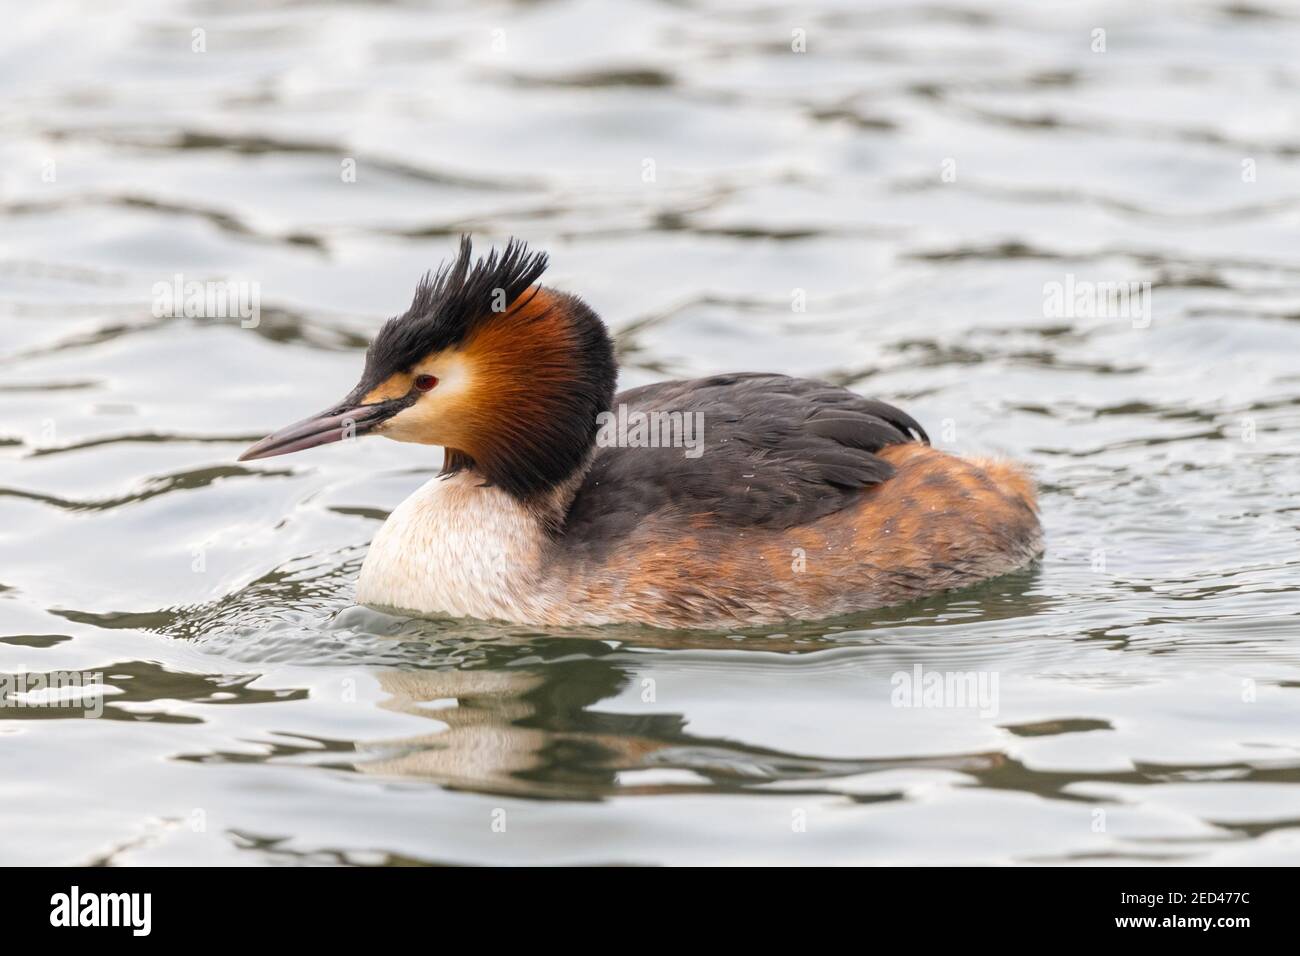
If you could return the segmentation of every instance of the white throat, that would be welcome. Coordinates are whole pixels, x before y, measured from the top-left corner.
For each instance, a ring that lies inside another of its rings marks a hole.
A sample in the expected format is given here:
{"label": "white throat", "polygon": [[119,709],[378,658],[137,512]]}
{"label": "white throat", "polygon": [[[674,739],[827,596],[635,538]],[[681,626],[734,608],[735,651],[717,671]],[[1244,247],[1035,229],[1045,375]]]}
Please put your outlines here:
{"label": "white throat", "polygon": [[373,539],[358,580],[357,601],[364,605],[427,616],[462,616],[519,621],[536,618],[546,600],[540,591],[538,571],[546,535],[540,519],[502,489],[483,486],[483,478],[469,470],[432,479],[397,506]]}

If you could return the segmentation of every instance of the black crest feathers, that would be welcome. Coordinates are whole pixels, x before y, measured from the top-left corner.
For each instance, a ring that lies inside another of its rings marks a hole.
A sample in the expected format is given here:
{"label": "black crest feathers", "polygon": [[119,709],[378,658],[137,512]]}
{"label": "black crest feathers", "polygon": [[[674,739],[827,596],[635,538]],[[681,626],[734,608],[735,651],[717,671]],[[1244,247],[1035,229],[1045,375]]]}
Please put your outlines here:
{"label": "black crest feathers", "polygon": [[502,311],[539,280],[549,262],[545,253],[529,251],[525,243],[511,238],[501,253],[494,249],[476,262],[472,262],[472,243],[470,237],[462,235],[456,259],[425,275],[417,287],[412,304],[404,314],[385,322],[367,352],[365,379],[375,385],[392,374],[408,370],[430,352],[455,346],[464,340],[480,322]]}
{"label": "black crest feathers", "polygon": [[[618,372],[612,343],[600,318],[577,297],[537,286],[549,260],[516,239],[474,261],[470,238],[462,236],[456,259],[421,279],[409,310],[383,324],[368,350],[364,375],[352,398],[361,398],[392,376],[408,372],[429,354],[463,346],[473,351],[477,377],[472,409],[473,431],[464,448],[446,448],[444,475],[470,469],[522,501],[536,500],[584,467],[596,438],[599,413],[610,408]],[[475,342],[475,337],[490,330],[496,333]]]}

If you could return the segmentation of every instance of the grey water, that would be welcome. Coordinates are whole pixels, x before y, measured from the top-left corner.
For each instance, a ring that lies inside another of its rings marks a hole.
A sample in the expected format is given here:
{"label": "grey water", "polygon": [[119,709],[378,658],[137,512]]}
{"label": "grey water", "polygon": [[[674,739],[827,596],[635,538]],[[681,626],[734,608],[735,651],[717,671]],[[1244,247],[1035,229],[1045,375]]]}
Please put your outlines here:
{"label": "grey water", "polygon": [[[1278,2],[744,2],[740,0],[354,3],[172,1],[123,6],[0,3],[0,681],[0,862],[144,864],[730,863],[959,864],[1300,863],[1300,478],[1296,457],[1300,410],[1300,4]],[[248,443],[343,396],[379,321],[404,309],[419,276],[449,256],[463,231],[484,246],[516,235],[551,253],[550,284],[583,295],[617,333],[624,386],[728,370],[771,370],[827,379],[909,410],[946,451],[1021,459],[1038,477],[1048,550],[1037,566],[978,588],[847,620],[738,634],[628,627],[551,631],[478,622],[403,620],[354,606],[351,592],[366,545],[389,510],[440,467],[438,450],[367,439],[264,462],[236,463]],[[181,277],[257,290],[259,317],[157,314],[158,289]],[[1131,315],[1052,292],[1133,283]],[[933,675],[984,688],[983,700],[914,694]],[[41,690],[72,673],[94,686]]]}

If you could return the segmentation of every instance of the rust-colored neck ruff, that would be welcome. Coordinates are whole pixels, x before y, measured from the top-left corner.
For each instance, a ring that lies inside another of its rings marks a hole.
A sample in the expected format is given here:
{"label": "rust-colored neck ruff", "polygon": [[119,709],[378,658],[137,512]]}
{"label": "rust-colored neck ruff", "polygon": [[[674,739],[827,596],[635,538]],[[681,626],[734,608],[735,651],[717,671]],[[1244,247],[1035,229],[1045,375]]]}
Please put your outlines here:
{"label": "rust-colored neck ruff", "polygon": [[599,318],[578,298],[537,286],[520,296],[499,318],[486,319],[460,346],[474,377],[474,389],[457,412],[458,432],[448,443],[444,472],[471,469],[521,501],[551,512],[556,494],[579,478],[590,457],[598,429],[597,415],[611,407],[617,371],[611,342]]}

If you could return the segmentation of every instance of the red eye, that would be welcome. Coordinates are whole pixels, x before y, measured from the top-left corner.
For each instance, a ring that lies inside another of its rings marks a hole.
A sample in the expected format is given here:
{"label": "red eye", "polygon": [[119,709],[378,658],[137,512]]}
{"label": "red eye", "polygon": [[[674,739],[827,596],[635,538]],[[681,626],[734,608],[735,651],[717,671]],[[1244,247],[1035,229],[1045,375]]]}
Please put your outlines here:
{"label": "red eye", "polygon": [[427,392],[433,389],[438,383],[438,379],[433,375],[423,374],[416,377],[414,383],[416,388],[422,392]]}

